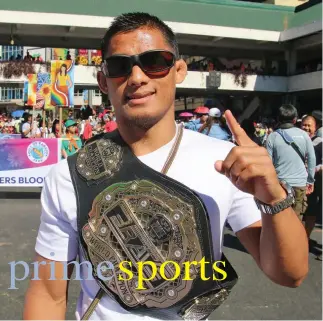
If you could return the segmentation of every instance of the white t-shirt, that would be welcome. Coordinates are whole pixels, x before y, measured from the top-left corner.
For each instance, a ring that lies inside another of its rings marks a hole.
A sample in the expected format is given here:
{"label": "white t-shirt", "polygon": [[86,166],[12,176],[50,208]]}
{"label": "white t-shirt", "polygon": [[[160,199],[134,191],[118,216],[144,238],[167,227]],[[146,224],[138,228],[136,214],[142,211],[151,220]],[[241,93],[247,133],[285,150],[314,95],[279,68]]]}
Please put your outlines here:
{"label": "white t-shirt", "polygon": [[[210,218],[215,256],[214,260],[220,260],[222,251],[223,229],[227,220],[234,232],[238,231],[260,220],[261,215],[257,208],[252,195],[241,192],[231,183],[229,179],[217,172],[214,167],[214,163],[218,160],[224,160],[226,156],[234,145],[228,142],[220,140],[192,131],[184,129],[183,137],[175,159],[167,175],[184,184],[199,194],[207,208]],[[53,168],[45,180],[41,198],[42,207],[41,222],[35,249],[41,255],[49,259],[60,261],[73,260],[79,254],[76,214],[76,199],[69,172],[67,161],[63,160]],[[89,319],[98,320],[157,320],[147,317],[133,315],[123,309],[119,304],[104,296]],[[81,267],[81,284],[82,290],[77,304],[76,319],[80,319],[95,296],[99,288],[94,280],[85,280],[88,276],[85,263]],[[176,137],[172,141],[152,153],[139,157],[141,161],[155,170],[161,171]]]}

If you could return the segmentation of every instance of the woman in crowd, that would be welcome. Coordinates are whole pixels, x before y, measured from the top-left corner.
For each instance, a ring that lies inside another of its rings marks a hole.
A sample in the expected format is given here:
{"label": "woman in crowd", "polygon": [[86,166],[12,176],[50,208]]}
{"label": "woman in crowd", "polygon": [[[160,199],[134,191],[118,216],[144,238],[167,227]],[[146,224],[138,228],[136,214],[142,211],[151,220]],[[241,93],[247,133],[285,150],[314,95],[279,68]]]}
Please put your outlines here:
{"label": "woman in crowd", "polygon": [[200,127],[198,131],[203,134],[208,135],[208,136],[227,141],[231,139],[231,136],[227,130],[226,131],[224,120],[220,117],[222,116],[221,111],[217,108],[211,108],[209,112],[209,116],[206,122]]}
{"label": "woman in crowd", "polygon": [[59,120],[57,119],[55,119],[52,126],[51,132],[48,136],[48,138],[59,138],[61,137],[60,132],[60,127]]}

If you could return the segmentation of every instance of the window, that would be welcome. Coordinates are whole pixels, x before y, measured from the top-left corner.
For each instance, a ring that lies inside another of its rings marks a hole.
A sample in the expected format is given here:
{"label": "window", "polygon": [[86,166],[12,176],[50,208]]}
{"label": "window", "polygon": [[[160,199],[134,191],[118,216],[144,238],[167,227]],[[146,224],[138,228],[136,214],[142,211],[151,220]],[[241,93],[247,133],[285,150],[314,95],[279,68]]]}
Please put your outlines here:
{"label": "window", "polygon": [[74,89],[74,96],[83,96],[83,89],[76,89],[78,90]]}
{"label": "window", "polygon": [[10,60],[10,59],[13,55],[13,59],[16,59],[19,54],[23,60],[23,46],[2,46],[2,60]]}
{"label": "window", "polygon": [[0,100],[4,101],[11,100],[23,99],[23,89],[21,88],[1,88],[0,95]]}
{"label": "window", "polygon": [[95,96],[99,96],[98,97],[102,96],[102,94],[100,90],[95,90]]}

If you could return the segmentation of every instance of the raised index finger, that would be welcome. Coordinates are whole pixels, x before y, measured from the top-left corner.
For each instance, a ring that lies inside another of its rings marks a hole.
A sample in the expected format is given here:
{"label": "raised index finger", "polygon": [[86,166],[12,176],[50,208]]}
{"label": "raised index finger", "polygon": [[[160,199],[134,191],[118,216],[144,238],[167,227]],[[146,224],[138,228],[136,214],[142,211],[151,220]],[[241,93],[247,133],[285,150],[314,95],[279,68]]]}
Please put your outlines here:
{"label": "raised index finger", "polygon": [[232,114],[230,110],[226,110],[224,114],[225,114],[226,121],[229,128],[236,141],[239,146],[253,147],[258,146],[257,144],[250,139],[246,133],[241,127],[240,125]]}

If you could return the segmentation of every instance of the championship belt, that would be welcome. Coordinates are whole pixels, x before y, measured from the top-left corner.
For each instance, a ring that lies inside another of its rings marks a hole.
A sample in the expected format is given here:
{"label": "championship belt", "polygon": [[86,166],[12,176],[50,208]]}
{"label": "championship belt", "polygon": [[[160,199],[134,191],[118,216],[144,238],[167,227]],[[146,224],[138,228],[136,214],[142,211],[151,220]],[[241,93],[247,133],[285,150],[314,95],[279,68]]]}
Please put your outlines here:
{"label": "championship belt", "polygon": [[88,319],[103,295],[107,295],[118,303],[126,310],[134,314],[145,315],[164,320],[205,320],[228,296],[239,277],[223,254],[220,262],[215,262],[212,241],[212,237],[208,213],[202,199],[193,191],[184,185],[165,175],[177,151],[183,130],[182,126],[178,131],[175,143],[161,174],[139,161],[117,132],[109,133],[89,143],[78,153],[68,158],[71,175],[77,198],[78,226],[81,247],[85,259],[92,263],[93,276],[101,288],[82,319]]}

